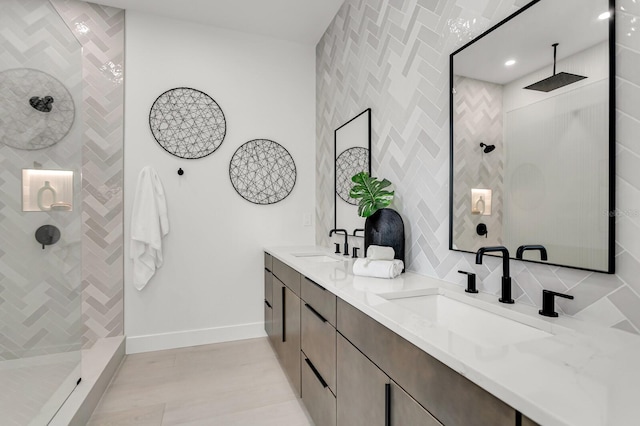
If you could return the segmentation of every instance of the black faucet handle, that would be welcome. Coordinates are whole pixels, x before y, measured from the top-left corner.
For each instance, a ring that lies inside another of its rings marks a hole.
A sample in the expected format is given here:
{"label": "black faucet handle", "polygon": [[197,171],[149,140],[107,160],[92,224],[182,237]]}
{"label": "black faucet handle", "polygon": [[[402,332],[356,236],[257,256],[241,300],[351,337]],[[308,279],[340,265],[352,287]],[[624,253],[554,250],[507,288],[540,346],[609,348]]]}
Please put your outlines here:
{"label": "black faucet handle", "polygon": [[574,299],[574,296],[545,289],[543,289],[542,300],[542,308],[539,312],[539,314],[544,316],[551,317],[558,317],[558,313],[555,310],[555,296],[556,296],[568,299]]}
{"label": "black faucet handle", "polygon": [[335,252],[333,252],[339,254],[341,253],[340,250],[340,244],[338,243],[334,243],[335,247]]}
{"label": "black faucet handle", "polygon": [[359,247],[353,247],[352,250],[352,258],[358,258],[357,251],[358,253]]}
{"label": "black faucet handle", "polygon": [[458,271],[459,273],[468,275],[467,276],[467,287],[464,292],[471,293],[478,293],[478,291],[476,287],[476,275],[475,273],[459,270]]}

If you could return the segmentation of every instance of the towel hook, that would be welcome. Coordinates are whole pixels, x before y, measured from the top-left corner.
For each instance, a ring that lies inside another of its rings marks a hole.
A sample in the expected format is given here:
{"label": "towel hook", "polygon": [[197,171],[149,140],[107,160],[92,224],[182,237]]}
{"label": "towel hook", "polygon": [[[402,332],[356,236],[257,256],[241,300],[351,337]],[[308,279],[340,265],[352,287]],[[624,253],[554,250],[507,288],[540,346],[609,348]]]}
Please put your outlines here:
{"label": "towel hook", "polygon": [[181,168],[179,168],[177,172],[178,175],[182,176],[184,173],[183,169]]}

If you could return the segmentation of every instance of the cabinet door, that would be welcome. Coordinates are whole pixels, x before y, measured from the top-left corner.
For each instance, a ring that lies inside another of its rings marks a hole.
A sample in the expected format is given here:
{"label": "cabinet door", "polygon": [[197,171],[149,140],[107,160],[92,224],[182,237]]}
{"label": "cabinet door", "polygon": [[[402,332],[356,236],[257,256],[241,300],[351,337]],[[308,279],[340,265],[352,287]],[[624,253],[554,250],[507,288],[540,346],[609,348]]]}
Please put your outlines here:
{"label": "cabinet door", "polygon": [[301,390],[301,376],[300,353],[301,348],[300,344],[300,307],[301,305],[299,297],[294,294],[294,292],[285,286],[284,289],[284,307],[283,336],[282,365],[298,396],[300,396]]}
{"label": "cabinet door", "polygon": [[405,392],[395,382],[391,382],[390,387],[389,404],[390,408],[389,418],[390,416],[390,426],[443,426],[432,415]]}
{"label": "cabinet door", "polygon": [[282,359],[284,322],[284,296],[286,288],[277,278],[273,277],[272,308],[272,318],[270,340],[273,347],[279,359]]}
{"label": "cabinet door", "polygon": [[338,333],[337,338],[337,426],[385,426],[385,419],[386,411],[385,402],[389,380],[385,374],[343,337]]}
{"label": "cabinet door", "polygon": [[273,277],[271,272],[266,269],[264,271],[264,306],[264,324],[265,330],[268,336],[271,336],[272,332],[273,312]]}
{"label": "cabinet door", "polygon": [[302,392],[301,397],[306,408],[314,422],[315,426],[336,426],[336,399],[326,382],[313,363],[305,355],[303,351],[301,353],[302,385],[301,383]]}

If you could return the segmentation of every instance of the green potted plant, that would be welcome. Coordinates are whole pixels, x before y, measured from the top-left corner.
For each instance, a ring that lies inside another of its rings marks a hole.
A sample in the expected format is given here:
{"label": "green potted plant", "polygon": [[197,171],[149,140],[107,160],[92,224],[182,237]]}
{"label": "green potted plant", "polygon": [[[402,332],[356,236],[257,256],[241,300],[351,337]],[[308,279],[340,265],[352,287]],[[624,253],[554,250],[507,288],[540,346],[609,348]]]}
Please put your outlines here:
{"label": "green potted plant", "polygon": [[350,191],[350,197],[359,200],[358,209],[358,215],[362,217],[369,217],[378,210],[388,207],[391,203],[394,197],[394,192],[387,189],[392,183],[386,179],[379,180],[378,178],[372,177],[366,172],[361,172],[352,177],[352,180],[355,184]]}
{"label": "green potted plant", "polygon": [[359,200],[358,209],[358,215],[365,218],[365,239],[364,244],[365,252],[369,245],[377,245],[393,247],[396,259],[405,260],[404,248],[405,242],[403,219],[395,210],[388,208],[393,200],[396,191],[388,190],[392,183],[386,179],[379,180],[378,178],[369,176],[368,172],[361,172],[352,177],[354,184],[350,192],[350,197]]}

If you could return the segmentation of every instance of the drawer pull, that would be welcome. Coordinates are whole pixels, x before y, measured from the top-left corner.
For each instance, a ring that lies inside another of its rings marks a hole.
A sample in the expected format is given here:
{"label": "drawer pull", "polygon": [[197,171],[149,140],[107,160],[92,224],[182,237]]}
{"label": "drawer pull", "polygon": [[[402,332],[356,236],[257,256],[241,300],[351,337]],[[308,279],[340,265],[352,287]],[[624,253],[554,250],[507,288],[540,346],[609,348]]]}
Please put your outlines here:
{"label": "drawer pull", "polygon": [[324,323],[328,322],[327,321],[321,314],[316,311],[313,307],[308,304],[305,303],[305,307],[308,309]]}
{"label": "drawer pull", "polygon": [[264,301],[266,305],[268,308],[272,309],[272,305],[266,300]]}
{"label": "drawer pull", "polygon": [[323,387],[323,388],[327,388],[329,386],[328,385],[325,381],[312,363],[309,359],[305,357],[305,361]]}
{"label": "drawer pull", "polygon": [[327,291],[326,288],[325,288],[317,283],[307,278],[308,281],[313,284],[317,287],[324,291]]}
{"label": "drawer pull", "polygon": [[385,426],[391,426],[391,387],[390,383],[386,383],[388,384],[385,384]]}
{"label": "drawer pull", "polygon": [[282,297],[282,343],[286,342],[286,311],[285,307],[286,299],[286,287],[282,285],[281,289]]}

